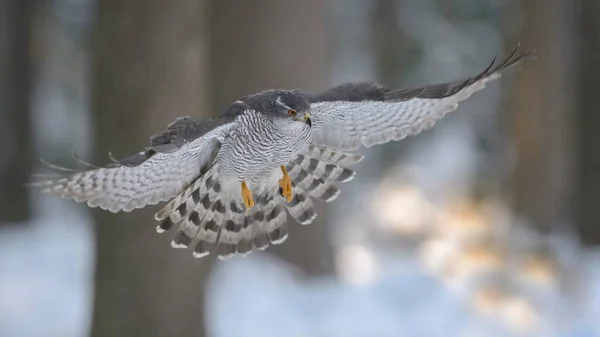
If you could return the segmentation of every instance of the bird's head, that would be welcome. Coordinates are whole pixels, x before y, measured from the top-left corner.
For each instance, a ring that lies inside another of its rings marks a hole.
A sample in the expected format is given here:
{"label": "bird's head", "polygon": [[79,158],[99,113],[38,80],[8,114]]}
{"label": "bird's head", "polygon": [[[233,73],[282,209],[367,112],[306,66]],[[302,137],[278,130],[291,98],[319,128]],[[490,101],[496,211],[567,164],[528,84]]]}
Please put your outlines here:
{"label": "bird's head", "polygon": [[310,103],[305,95],[294,91],[284,91],[279,93],[274,97],[274,101],[272,103],[272,111],[275,118],[281,119],[281,118],[298,122],[304,123],[311,127],[312,125],[310,111],[311,113]]}

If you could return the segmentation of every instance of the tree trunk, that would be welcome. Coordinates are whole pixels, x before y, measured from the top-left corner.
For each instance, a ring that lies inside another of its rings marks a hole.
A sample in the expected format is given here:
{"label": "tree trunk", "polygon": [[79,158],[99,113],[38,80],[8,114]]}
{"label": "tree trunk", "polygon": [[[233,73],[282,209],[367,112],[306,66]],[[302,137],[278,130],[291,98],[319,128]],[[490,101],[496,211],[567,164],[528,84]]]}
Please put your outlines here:
{"label": "tree trunk", "polygon": [[30,129],[30,109],[32,66],[31,46],[32,42],[32,30],[35,0],[2,0],[0,4],[0,140],[3,148],[0,158],[0,223],[22,221],[28,219],[30,207],[28,189],[23,187],[27,172],[31,172],[31,149],[32,139]]}
{"label": "tree trunk", "polygon": [[[204,57],[206,42],[204,2],[197,0],[162,1],[156,0],[104,0],[97,3],[92,66],[92,107],[96,136],[97,162],[107,162],[107,151],[112,150],[121,156],[139,151],[148,144],[148,136],[161,130],[176,117],[188,114],[205,118],[207,109]],[[131,213],[111,214],[104,211],[95,212],[97,227],[97,261],[94,310],[92,328],[92,336],[201,336],[205,335],[204,312],[204,286],[211,263],[209,259],[195,260],[189,250],[179,251],[170,247],[170,234],[158,235],[155,230],[154,207]]]}
{"label": "tree trunk", "polygon": [[516,153],[516,165],[510,186],[515,208],[518,214],[525,217],[537,229],[546,232],[568,219],[570,208],[571,164],[570,151],[572,146],[570,130],[573,123],[569,118],[569,93],[568,77],[569,65],[567,52],[569,39],[568,12],[569,3],[558,0],[530,0],[522,3],[527,19],[524,23],[521,40],[524,49],[536,49],[538,57],[537,61],[527,63],[511,85],[513,89],[509,95],[515,99],[511,102],[513,126],[512,133]]}
{"label": "tree trunk", "polygon": [[[211,47],[215,105],[222,108],[244,95],[271,88],[301,88],[311,90],[322,90],[327,86],[328,72],[328,46],[326,26],[327,2],[318,0],[294,1],[264,0],[253,1],[236,0],[238,1],[212,1],[212,31],[214,38]],[[332,255],[327,239],[327,232],[324,206],[318,205],[319,217],[308,227],[297,226],[290,220],[290,236],[283,245],[268,249],[296,265],[309,274],[319,274],[333,271]]]}
{"label": "tree trunk", "polygon": [[576,200],[576,225],[581,238],[584,243],[592,245],[600,244],[600,158],[598,152],[600,148],[600,115],[598,111],[600,100],[598,93],[600,86],[600,65],[598,61],[598,56],[600,52],[600,23],[598,19],[600,12],[600,3],[596,0],[580,0],[579,5],[580,23],[577,28],[580,35],[577,76],[578,122],[576,136],[577,149]]}

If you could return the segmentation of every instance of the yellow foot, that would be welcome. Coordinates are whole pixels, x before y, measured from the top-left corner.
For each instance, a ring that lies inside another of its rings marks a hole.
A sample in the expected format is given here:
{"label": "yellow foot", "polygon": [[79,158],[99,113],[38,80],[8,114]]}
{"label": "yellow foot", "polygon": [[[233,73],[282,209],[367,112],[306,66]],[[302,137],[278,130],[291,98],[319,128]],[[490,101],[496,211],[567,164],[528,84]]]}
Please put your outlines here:
{"label": "yellow foot", "polygon": [[282,190],[282,196],[284,196],[288,202],[291,202],[293,198],[292,181],[290,176],[289,176],[285,166],[282,165],[281,168],[283,175],[282,179],[279,180],[279,184]]}
{"label": "yellow foot", "polygon": [[253,200],[252,193],[248,188],[244,180],[241,184],[241,188],[242,198],[244,203],[247,210],[254,206],[255,204]]}

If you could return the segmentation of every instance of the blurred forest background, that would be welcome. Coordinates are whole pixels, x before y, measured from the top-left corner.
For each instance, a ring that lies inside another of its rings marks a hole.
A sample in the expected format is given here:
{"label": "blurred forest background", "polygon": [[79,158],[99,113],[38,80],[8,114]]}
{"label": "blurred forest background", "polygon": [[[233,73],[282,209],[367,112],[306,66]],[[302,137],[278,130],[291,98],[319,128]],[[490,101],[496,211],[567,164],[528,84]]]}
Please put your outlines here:
{"label": "blurred forest background", "polygon": [[[596,0],[292,0],[214,1],[190,0],[0,0],[0,182],[0,336],[390,336],[600,336],[600,156],[600,113],[600,2]],[[374,80],[395,88],[467,78],[484,69],[495,55],[506,56],[521,41],[523,49],[537,49],[538,60],[494,83],[436,124],[432,130],[401,142],[361,151],[368,158],[357,167],[357,179],[343,187],[339,200],[319,209],[319,220],[307,227],[293,226],[285,244],[225,262],[207,258],[196,261],[189,252],[171,249],[169,234],[156,235],[153,214],[157,207],[120,215],[99,211],[22,188],[30,172],[42,171],[37,157],[65,166],[73,165],[72,150],[96,164],[108,163],[108,150],[121,157],[141,150],[150,136],[178,116],[210,117],[242,95],[273,87],[319,90],[346,80]]]}

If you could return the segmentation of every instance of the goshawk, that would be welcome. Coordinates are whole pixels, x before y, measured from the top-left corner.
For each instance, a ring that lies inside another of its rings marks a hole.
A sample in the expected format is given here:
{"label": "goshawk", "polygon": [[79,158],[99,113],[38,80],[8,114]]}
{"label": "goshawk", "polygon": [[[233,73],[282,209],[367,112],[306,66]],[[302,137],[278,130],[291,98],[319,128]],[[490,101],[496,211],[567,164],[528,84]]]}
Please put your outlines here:
{"label": "goshawk", "polygon": [[528,52],[517,54],[518,48],[500,65],[492,64],[477,76],[458,81],[399,90],[393,90],[371,82],[342,84],[316,95],[298,90],[269,90],[244,97],[230,105],[219,118],[208,120],[199,120],[187,116],[175,119],[163,132],[151,137],[150,144],[144,151],[121,160],[112,159],[113,163],[106,167],[73,173],[68,176],[35,183],[49,192],[113,212],[132,210],[165,201],[170,201],[154,216],[160,223],[156,229],[160,233],[176,228],[171,246],[178,248],[193,246],[193,256],[202,257],[214,251],[221,259],[282,243],[288,235],[287,214],[304,226],[316,218],[313,199],[330,202],[339,195],[338,184],[352,179],[355,173],[348,167],[362,160],[362,156],[348,151],[399,140],[427,129],[447,113],[456,109],[458,104],[506,71],[515,68],[532,54]]}

